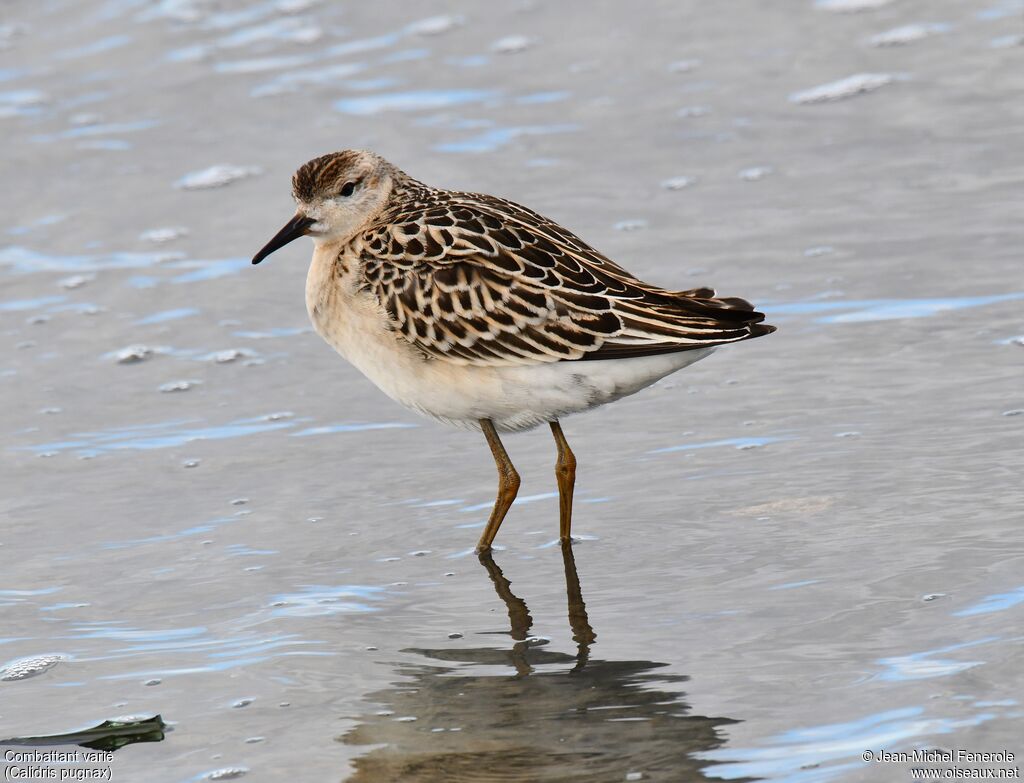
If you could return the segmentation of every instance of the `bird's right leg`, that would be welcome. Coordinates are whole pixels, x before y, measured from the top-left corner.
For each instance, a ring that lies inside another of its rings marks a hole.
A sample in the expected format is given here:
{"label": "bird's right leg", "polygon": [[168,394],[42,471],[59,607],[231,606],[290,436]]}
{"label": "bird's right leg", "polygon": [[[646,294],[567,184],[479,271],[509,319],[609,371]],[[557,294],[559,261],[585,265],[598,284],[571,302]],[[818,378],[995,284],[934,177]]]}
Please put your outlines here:
{"label": "bird's right leg", "polygon": [[516,497],[520,486],[520,477],[505,450],[491,420],[481,419],[480,424],[492,453],[498,472],[498,494],[487,524],[476,548],[478,553],[489,550],[503,520]]}

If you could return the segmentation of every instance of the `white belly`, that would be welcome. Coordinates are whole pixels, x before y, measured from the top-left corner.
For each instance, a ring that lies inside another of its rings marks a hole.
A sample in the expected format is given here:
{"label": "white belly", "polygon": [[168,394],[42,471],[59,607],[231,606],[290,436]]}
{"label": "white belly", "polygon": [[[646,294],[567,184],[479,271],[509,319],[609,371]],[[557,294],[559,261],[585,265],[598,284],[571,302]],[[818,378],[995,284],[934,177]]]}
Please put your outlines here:
{"label": "white belly", "polygon": [[689,365],[710,354],[715,348],[708,348],[640,358],[585,361],[566,361],[540,365],[500,368],[496,371],[501,376],[503,394],[498,403],[501,413],[493,418],[498,429],[511,430],[527,429],[575,413],[582,412],[635,393],[668,375]]}
{"label": "white belly", "polygon": [[386,316],[375,300],[332,274],[333,256],[317,251],[310,269],[306,292],[307,308],[315,329],[331,346],[395,401],[417,412],[451,424],[478,429],[480,419],[491,419],[500,431],[522,430],[625,397],[710,354],[715,349],[711,348],[629,359],[560,362],[499,368],[455,365],[440,359],[428,359],[388,326]]}

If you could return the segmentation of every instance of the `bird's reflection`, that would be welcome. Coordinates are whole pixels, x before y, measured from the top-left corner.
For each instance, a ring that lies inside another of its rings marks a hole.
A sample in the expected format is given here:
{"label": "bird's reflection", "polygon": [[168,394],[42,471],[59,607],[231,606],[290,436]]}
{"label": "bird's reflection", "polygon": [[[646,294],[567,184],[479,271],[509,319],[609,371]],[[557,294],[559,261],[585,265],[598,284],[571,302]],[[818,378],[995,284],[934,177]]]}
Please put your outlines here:
{"label": "bird's reflection", "polygon": [[[489,553],[480,559],[509,614],[512,650],[484,648],[409,649],[435,663],[401,666],[402,682],[367,697],[384,708],[358,718],[358,725],[339,739],[347,744],[379,746],[355,761],[354,783],[432,783],[468,781],[614,781],[639,772],[642,780],[684,781],[705,779],[691,754],[716,748],[724,742],[719,727],[736,722],[730,719],[693,716],[677,687],[688,677],[657,671],[668,664],[648,661],[611,661],[590,658],[596,636],[587,615],[571,545],[562,546],[570,627],[577,646],[575,656],[549,649],[528,634],[534,621],[524,600],[512,593],[510,583]],[[480,674],[481,666],[511,668],[515,675]]]}

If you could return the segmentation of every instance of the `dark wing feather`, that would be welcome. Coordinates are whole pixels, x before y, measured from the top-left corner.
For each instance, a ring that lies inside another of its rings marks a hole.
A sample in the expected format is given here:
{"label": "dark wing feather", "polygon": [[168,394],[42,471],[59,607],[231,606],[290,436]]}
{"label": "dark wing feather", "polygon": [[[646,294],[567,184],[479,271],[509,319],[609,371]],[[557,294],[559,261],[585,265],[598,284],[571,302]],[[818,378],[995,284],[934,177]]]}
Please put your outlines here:
{"label": "dark wing feather", "polygon": [[764,318],[742,299],[716,299],[712,290],[671,291],[643,283],[565,229],[518,204],[478,194],[423,191],[387,210],[378,223],[355,240],[353,249],[362,258],[362,286],[375,295],[399,333],[427,355],[460,364],[495,366],[544,363],[568,360],[625,358],[709,347],[770,333],[774,328],[757,324]]}

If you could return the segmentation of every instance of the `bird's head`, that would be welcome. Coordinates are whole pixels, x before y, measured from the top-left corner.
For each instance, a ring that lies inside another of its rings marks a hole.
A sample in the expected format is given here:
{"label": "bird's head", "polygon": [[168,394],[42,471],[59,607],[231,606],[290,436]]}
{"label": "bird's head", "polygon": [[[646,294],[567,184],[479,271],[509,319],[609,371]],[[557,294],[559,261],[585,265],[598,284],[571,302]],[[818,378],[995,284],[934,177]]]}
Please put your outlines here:
{"label": "bird's head", "polygon": [[344,240],[354,235],[373,220],[388,202],[397,169],[379,156],[364,150],[344,150],[315,158],[302,165],[292,177],[292,193],[297,205],[296,215],[252,258],[252,264],[257,264],[270,254],[297,238],[308,234],[318,244]]}

